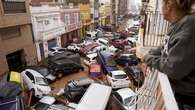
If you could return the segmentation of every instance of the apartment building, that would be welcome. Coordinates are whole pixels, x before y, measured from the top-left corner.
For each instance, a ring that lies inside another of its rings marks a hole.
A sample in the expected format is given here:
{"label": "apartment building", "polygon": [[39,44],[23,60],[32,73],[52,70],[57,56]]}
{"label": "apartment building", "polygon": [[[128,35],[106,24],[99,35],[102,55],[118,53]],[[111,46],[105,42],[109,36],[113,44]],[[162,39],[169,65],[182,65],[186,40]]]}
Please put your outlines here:
{"label": "apartment building", "polygon": [[12,70],[17,71],[21,70],[24,66],[28,65],[32,65],[36,63],[36,55],[34,46],[33,41],[31,25],[31,22],[29,10],[29,4],[28,0],[0,0],[0,75],[1,75],[6,72]]}
{"label": "apartment building", "polygon": [[40,5],[34,5],[30,6],[31,15],[32,21],[33,30],[34,34],[34,38],[35,42],[38,61],[40,61],[48,57],[48,55],[49,49],[55,46],[57,46],[61,47],[61,35],[65,33],[65,27],[61,20],[61,15],[60,8],[57,6],[50,6],[47,4],[44,4]]}
{"label": "apartment building", "polygon": [[73,39],[81,39],[81,31],[80,33],[81,27],[80,12],[80,10],[78,6],[65,6],[60,8],[61,12],[60,10],[61,14],[61,20],[65,27],[63,28],[65,28],[65,32],[61,37],[61,41],[62,47],[66,47],[68,45],[73,42]]}
{"label": "apartment building", "polygon": [[118,14],[123,16],[127,14],[128,10],[128,0],[120,0],[118,6],[119,4],[118,8],[119,6],[118,13]]}

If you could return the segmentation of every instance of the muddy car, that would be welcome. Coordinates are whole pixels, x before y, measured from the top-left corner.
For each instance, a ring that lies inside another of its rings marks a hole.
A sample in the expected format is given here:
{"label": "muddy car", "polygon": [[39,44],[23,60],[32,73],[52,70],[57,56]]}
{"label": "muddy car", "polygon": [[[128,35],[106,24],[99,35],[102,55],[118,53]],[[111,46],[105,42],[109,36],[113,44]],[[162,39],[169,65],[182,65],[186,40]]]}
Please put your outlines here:
{"label": "muddy car", "polygon": [[57,76],[59,78],[60,78],[64,75],[70,73],[72,73],[77,72],[81,70],[82,71],[84,71],[84,67],[81,65],[80,64],[68,59],[61,59],[57,60],[50,60],[49,63],[49,68],[54,71],[53,72],[54,76]]}
{"label": "muddy car", "polygon": [[135,86],[139,86],[139,87],[143,84],[144,80],[144,75],[142,71],[136,66],[129,66],[124,69],[127,75],[130,79],[131,81],[132,79],[132,81]]}
{"label": "muddy car", "polygon": [[93,82],[95,81],[90,78],[80,78],[82,79],[72,80],[68,81],[66,85],[65,84],[64,93],[64,97],[68,99],[70,102],[74,102],[78,103],[79,101],[82,97],[87,89],[91,83],[95,83]]}
{"label": "muddy car", "polygon": [[97,55],[97,61],[101,66],[103,73],[106,74],[110,72],[111,71],[118,70],[116,63],[113,59],[113,54],[109,52],[98,52]]}
{"label": "muddy car", "polygon": [[124,66],[129,65],[127,66],[137,65],[138,63],[138,57],[137,59],[136,55],[132,54],[120,54],[118,58],[115,60],[118,65]]}

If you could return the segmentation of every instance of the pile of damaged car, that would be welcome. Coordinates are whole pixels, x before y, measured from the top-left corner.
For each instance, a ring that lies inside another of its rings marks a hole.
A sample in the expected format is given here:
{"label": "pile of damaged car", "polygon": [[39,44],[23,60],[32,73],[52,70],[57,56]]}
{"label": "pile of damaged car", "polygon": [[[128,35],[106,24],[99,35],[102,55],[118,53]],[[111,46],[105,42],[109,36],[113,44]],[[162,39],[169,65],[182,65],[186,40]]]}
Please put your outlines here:
{"label": "pile of damaged car", "polygon": [[[136,90],[142,86],[144,82],[144,75],[139,66],[138,67],[140,59],[136,57],[135,50],[137,38],[137,28],[133,27],[128,29],[132,32],[124,31],[116,32],[111,30],[110,26],[101,26],[96,29],[86,31],[86,37],[79,39],[75,38],[73,42],[69,42],[69,45],[62,46],[58,45],[48,47],[48,57],[46,57],[36,65],[27,65],[22,71],[16,72],[11,72],[0,81],[0,110],[24,110],[28,109],[35,110],[113,110],[113,104],[122,110],[134,110],[135,108],[134,104],[137,96]],[[10,109],[13,107],[18,107],[15,109]],[[11,75],[16,74],[18,75]]]}

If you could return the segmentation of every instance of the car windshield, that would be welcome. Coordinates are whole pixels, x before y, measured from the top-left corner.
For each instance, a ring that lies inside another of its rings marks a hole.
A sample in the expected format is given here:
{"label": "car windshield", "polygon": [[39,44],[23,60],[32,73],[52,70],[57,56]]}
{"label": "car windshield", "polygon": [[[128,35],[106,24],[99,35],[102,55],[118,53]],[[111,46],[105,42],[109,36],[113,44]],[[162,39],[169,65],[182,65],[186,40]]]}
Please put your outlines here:
{"label": "car windshield", "polygon": [[64,49],[60,49],[57,51],[63,52],[66,50]]}
{"label": "car windshield", "polygon": [[53,52],[54,51],[56,50],[51,48],[49,50]]}
{"label": "car windshield", "polygon": [[49,73],[48,69],[44,68],[40,69],[37,69],[37,70],[41,75],[46,76],[49,74]]}
{"label": "car windshield", "polygon": [[132,97],[129,97],[124,100],[124,104],[127,106],[132,106],[134,102],[133,100],[132,102]]}
{"label": "car windshield", "polygon": [[115,75],[114,78],[119,79],[123,79],[128,77],[125,75]]}
{"label": "car windshield", "polygon": [[47,80],[43,79],[45,78],[40,77],[36,77],[36,84],[46,86],[48,86],[48,84]]}

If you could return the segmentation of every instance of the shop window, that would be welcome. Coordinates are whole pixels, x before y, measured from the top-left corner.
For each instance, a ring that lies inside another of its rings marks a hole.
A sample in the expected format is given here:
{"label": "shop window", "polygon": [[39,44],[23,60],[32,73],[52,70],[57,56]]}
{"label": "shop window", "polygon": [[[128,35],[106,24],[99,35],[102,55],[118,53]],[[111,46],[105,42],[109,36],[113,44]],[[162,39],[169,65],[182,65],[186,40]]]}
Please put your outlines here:
{"label": "shop window", "polygon": [[12,27],[2,28],[0,30],[0,36],[2,40],[6,40],[11,39],[16,37],[20,37],[21,35],[21,31],[19,26],[14,26],[16,27]]}

